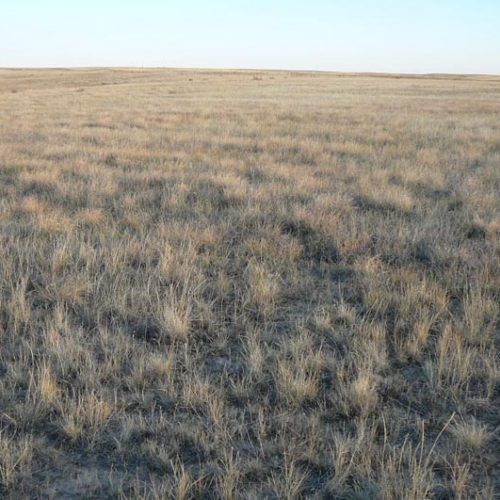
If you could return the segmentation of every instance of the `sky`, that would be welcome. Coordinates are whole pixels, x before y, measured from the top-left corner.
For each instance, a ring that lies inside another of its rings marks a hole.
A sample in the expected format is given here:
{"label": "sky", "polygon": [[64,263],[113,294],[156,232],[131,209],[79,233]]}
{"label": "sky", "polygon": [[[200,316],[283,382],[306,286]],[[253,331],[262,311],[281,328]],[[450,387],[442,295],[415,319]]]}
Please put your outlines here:
{"label": "sky", "polygon": [[500,0],[184,0],[0,0],[0,67],[92,67],[111,66],[286,69],[370,72],[426,73],[475,73],[500,74]]}

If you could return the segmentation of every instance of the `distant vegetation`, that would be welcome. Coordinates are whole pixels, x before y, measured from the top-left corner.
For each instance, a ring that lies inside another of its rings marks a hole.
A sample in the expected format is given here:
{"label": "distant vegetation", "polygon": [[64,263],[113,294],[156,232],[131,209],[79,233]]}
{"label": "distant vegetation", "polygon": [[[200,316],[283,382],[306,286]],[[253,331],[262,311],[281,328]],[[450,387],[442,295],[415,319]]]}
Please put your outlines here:
{"label": "distant vegetation", "polygon": [[417,78],[310,73],[123,69],[76,71],[0,70],[0,498],[271,498],[492,499],[500,489],[500,361],[498,356],[500,319],[500,78]]}

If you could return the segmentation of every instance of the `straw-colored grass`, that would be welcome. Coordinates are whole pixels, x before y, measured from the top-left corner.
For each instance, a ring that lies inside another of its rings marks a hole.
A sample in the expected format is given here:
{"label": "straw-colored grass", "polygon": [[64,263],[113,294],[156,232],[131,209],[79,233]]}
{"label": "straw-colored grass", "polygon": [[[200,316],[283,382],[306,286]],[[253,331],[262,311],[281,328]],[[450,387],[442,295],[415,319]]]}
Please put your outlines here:
{"label": "straw-colored grass", "polygon": [[114,70],[0,70],[0,498],[372,498],[395,499],[493,498],[499,491],[500,362],[498,356],[500,317],[500,78],[474,77],[421,78],[313,73],[118,69]]}

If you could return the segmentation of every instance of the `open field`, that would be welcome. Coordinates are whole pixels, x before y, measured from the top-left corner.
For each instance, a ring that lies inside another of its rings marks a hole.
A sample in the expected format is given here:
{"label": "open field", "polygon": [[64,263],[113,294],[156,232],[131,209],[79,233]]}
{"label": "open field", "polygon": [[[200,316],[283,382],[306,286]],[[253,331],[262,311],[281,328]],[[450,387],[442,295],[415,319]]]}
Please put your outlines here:
{"label": "open field", "polygon": [[311,73],[116,69],[112,70],[0,70],[0,498],[270,498],[493,499],[500,488],[500,77],[403,77]]}

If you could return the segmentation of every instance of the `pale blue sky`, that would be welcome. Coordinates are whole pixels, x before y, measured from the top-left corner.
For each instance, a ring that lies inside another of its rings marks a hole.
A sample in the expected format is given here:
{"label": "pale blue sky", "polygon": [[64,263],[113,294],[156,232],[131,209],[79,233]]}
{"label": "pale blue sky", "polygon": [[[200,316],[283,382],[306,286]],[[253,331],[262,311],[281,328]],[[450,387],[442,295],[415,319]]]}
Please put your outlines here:
{"label": "pale blue sky", "polygon": [[0,67],[139,66],[311,69],[315,70],[358,71],[481,73],[500,74],[500,0],[246,0],[64,0],[0,0]]}

